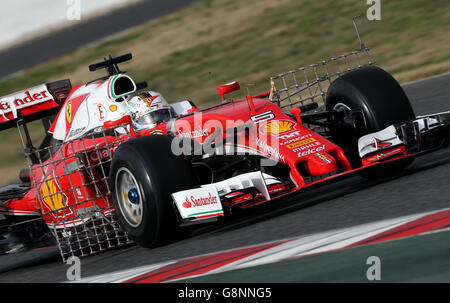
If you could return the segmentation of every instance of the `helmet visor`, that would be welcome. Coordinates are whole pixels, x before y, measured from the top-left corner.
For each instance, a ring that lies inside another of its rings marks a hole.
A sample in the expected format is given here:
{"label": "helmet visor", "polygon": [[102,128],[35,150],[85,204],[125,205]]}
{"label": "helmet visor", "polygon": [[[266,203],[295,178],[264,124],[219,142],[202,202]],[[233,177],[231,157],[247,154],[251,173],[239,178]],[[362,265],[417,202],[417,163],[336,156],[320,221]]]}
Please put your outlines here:
{"label": "helmet visor", "polygon": [[141,125],[149,125],[155,123],[159,123],[167,121],[171,118],[171,112],[169,108],[164,108],[166,109],[155,110],[157,111],[150,112],[138,118],[137,123]]}

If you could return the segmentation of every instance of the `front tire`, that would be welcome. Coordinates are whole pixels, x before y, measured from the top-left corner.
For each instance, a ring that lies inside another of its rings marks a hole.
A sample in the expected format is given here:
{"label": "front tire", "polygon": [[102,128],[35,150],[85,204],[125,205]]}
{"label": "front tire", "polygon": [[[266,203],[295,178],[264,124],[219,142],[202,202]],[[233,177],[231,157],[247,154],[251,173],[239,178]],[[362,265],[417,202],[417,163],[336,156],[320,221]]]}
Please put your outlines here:
{"label": "front tire", "polygon": [[[358,111],[362,113],[364,127],[349,130],[344,127],[338,127],[334,130],[332,135],[338,144],[343,148],[353,167],[360,167],[362,163],[358,153],[357,144],[359,137],[369,133],[379,131],[393,124],[407,121],[416,117],[409,101],[405,93],[398,82],[388,73],[379,67],[369,66],[357,69],[346,74],[335,80],[330,86],[327,93],[326,102],[326,109],[329,111],[342,111],[347,113],[353,111]],[[405,168],[413,162],[413,159],[404,159],[378,169],[375,167],[361,174],[361,175],[370,179],[381,177]]]}
{"label": "front tire", "polygon": [[116,151],[112,160],[110,175],[111,190],[115,209],[122,227],[132,240],[143,247],[153,247],[172,240],[181,233],[178,225],[177,214],[170,194],[175,192],[195,187],[198,183],[190,163],[182,156],[175,156],[171,150],[171,139],[161,135],[153,135],[130,140],[120,145]]}

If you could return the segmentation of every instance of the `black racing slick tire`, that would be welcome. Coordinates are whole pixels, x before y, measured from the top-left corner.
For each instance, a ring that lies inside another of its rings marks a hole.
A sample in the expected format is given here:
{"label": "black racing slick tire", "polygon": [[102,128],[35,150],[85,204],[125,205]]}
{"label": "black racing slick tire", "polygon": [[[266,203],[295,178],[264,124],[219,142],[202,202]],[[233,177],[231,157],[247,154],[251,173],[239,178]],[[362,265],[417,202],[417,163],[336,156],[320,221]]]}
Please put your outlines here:
{"label": "black racing slick tire", "polygon": [[[362,113],[364,124],[353,131],[348,131],[348,129],[340,128],[332,131],[334,137],[339,145],[341,145],[346,153],[353,167],[358,167],[362,165],[361,160],[358,155],[357,144],[358,138],[363,135],[381,130],[393,124],[407,121],[416,117],[408,98],[400,85],[389,73],[378,67],[372,66],[368,66],[351,71],[332,82],[328,90],[326,98],[326,109],[329,111],[358,111]],[[380,177],[391,174],[394,171],[400,170],[411,164],[413,160],[409,159],[405,159],[392,165],[386,165],[379,169],[375,168],[362,173],[363,176],[371,179]]]}
{"label": "black racing slick tire", "polygon": [[198,185],[196,178],[191,165],[182,155],[176,156],[171,150],[171,138],[161,135],[153,135],[130,140],[120,145],[115,152],[112,161],[110,171],[110,180],[112,196],[115,210],[121,225],[123,229],[132,240],[139,245],[148,248],[157,246],[171,241],[180,234],[180,230],[176,212],[171,195],[175,192],[192,188]]}

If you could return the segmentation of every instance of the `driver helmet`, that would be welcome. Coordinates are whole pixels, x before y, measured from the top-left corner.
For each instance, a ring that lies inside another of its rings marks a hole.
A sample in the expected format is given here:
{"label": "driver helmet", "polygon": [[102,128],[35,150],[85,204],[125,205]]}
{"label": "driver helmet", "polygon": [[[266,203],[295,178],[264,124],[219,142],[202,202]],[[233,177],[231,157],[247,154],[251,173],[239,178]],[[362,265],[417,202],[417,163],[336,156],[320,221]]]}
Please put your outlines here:
{"label": "driver helmet", "polygon": [[135,130],[139,130],[148,129],[155,127],[160,123],[170,120],[171,116],[171,110],[170,106],[163,96],[157,92],[149,91],[147,92],[143,92],[138,95],[133,97],[128,103],[127,110],[132,120],[133,126]]}

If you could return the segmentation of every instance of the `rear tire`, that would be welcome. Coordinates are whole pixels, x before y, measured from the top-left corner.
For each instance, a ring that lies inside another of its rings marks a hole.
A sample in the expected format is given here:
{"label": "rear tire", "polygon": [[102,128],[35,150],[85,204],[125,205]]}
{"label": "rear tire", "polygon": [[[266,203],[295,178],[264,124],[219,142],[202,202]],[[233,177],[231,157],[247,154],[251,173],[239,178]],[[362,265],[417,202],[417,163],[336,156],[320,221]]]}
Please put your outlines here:
{"label": "rear tire", "polygon": [[139,245],[145,247],[153,247],[170,241],[181,234],[178,225],[177,214],[171,197],[172,193],[194,187],[198,185],[190,163],[182,156],[175,156],[171,150],[171,139],[161,135],[156,135],[133,139],[122,144],[116,150],[112,161],[110,174],[112,195],[115,209],[121,225],[130,238]]}
{"label": "rear tire", "polygon": [[[388,73],[379,67],[372,66],[368,66],[350,72],[335,80],[330,86],[327,93],[326,102],[326,107],[327,111],[338,110],[348,111],[353,110],[361,111],[364,118],[365,129],[357,129],[350,131],[351,135],[349,135],[348,129],[340,128],[334,131],[334,137],[339,145],[344,149],[353,167],[359,167],[362,165],[357,146],[358,139],[363,135],[381,130],[393,124],[407,121],[416,117],[409,101],[405,93],[398,82]],[[413,159],[405,159],[379,168],[375,167],[364,172],[361,175],[370,179],[389,175],[394,172],[405,168],[413,162]]]}

